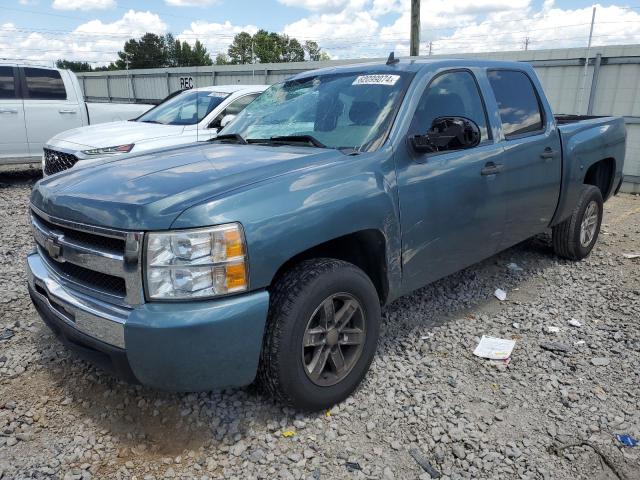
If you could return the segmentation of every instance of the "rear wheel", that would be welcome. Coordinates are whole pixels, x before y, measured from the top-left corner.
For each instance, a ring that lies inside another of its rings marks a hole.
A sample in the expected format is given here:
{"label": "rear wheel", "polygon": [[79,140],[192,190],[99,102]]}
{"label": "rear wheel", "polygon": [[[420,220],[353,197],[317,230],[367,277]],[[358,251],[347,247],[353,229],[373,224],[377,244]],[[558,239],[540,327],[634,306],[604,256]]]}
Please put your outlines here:
{"label": "rear wheel", "polygon": [[596,186],[584,185],[576,206],[568,219],[553,228],[553,245],[555,253],[559,256],[573,260],[580,260],[588,256],[597,241],[603,216],[603,202],[600,190]]}
{"label": "rear wheel", "polygon": [[380,305],[376,290],[368,276],[360,269],[349,263],[332,259],[317,259],[303,262],[284,274],[272,289],[270,310],[258,377],[259,384],[270,394],[282,402],[300,409],[313,410],[328,408],[349,396],[364,377],[374,356],[378,336],[380,316]]}

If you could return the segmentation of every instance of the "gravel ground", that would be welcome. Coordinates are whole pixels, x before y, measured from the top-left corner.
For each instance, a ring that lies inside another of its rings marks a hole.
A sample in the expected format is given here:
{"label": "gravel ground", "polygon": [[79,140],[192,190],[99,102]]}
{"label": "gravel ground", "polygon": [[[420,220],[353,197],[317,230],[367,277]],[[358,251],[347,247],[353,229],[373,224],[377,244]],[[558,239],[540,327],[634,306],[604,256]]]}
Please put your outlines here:
{"label": "gravel ground", "polygon": [[[624,432],[640,439],[640,259],[626,259],[622,253],[640,252],[640,197],[620,195],[607,203],[602,236],[591,257],[579,264],[559,260],[551,254],[549,235],[542,235],[393,303],[383,310],[383,328],[377,356],[363,385],[350,399],[326,412],[304,414],[280,407],[249,388],[198,394],[168,394],[122,383],[78,359],[61,346],[36,315],[26,293],[23,260],[31,245],[26,213],[28,195],[36,176],[35,170],[6,172],[0,176],[1,221],[0,278],[2,313],[0,320],[0,478],[138,478],[431,479],[410,453],[415,451],[445,478],[610,479],[640,479],[640,447],[623,448],[613,435]],[[510,364],[506,365],[477,358],[471,354],[483,334],[517,340]],[[492,295],[497,286],[507,291],[508,299],[501,303]],[[544,350],[550,342],[561,343],[569,352]],[[583,326],[569,326],[569,319],[577,319]],[[506,267],[513,261],[522,271]]]}

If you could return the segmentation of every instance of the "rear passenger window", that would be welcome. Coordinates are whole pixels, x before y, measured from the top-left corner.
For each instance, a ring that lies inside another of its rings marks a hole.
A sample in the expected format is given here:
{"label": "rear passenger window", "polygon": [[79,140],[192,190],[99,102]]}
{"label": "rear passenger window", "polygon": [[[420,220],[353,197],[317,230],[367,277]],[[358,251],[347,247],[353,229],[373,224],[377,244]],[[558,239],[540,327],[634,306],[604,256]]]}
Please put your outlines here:
{"label": "rear passenger window", "polygon": [[507,139],[517,136],[543,131],[543,120],[539,101],[532,82],[524,72],[503,70],[488,71],[488,77],[498,105],[504,134]]}
{"label": "rear passenger window", "polygon": [[28,67],[24,69],[26,79],[27,95],[28,99],[57,100],[66,100],[67,97],[63,81],[58,71],[54,70]]}
{"label": "rear passenger window", "polygon": [[481,133],[481,142],[489,138],[488,133],[486,112],[475,79],[469,71],[456,71],[439,75],[429,85],[421,98],[417,108],[409,131],[410,135],[426,133],[431,127],[435,118],[456,116],[471,119],[478,125]]}
{"label": "rear passenger window", "polygon": [[0,66],[0,99],[12,99],[16,98],[16,94],[14,77],[14,73],[13,67],[4,66]]}

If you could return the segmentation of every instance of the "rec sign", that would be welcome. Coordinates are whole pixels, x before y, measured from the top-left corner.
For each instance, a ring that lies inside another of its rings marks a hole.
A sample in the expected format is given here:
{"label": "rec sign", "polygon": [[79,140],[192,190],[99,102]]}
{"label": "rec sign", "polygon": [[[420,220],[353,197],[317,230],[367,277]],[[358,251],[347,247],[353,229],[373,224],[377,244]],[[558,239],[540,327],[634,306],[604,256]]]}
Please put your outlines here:
{"label": "rec sign", "polygon": [[181,77],[179,78],[180,82],[180,88],[184,90],[185,89],[192,89],[194,85],[193,84],[193,79],[190,75],[189,77]]}

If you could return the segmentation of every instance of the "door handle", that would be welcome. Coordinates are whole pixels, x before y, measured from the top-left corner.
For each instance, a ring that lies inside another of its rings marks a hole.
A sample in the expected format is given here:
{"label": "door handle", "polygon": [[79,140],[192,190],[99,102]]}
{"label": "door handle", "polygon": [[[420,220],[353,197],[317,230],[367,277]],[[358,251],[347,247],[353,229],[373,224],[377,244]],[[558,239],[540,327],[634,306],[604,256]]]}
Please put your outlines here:
{"label": "door handle", "polygon": [[493,162],[487,162],[481,171],[481,175],[486,176],[490,175],[494,175],[500,173],[503,167],[503,165],[501,164],[497,164]]}
{"label": "door handle", "polygon": [[0,113],[18,114],[18,110],[17,109],[9,108],[0,108]]}
{"label": "door handle", "polygon": [[555,157],[556,153],[552,148],[548,147],[546,148],[545,148],[543,152],[540,156],[542,159],[547,160],[553,159]]}
{"label": "door handle", "polygon": [[75,109],[61,109],[60,108],[59,113],[64,114],[76,114],[77,112],[77,110]]}

